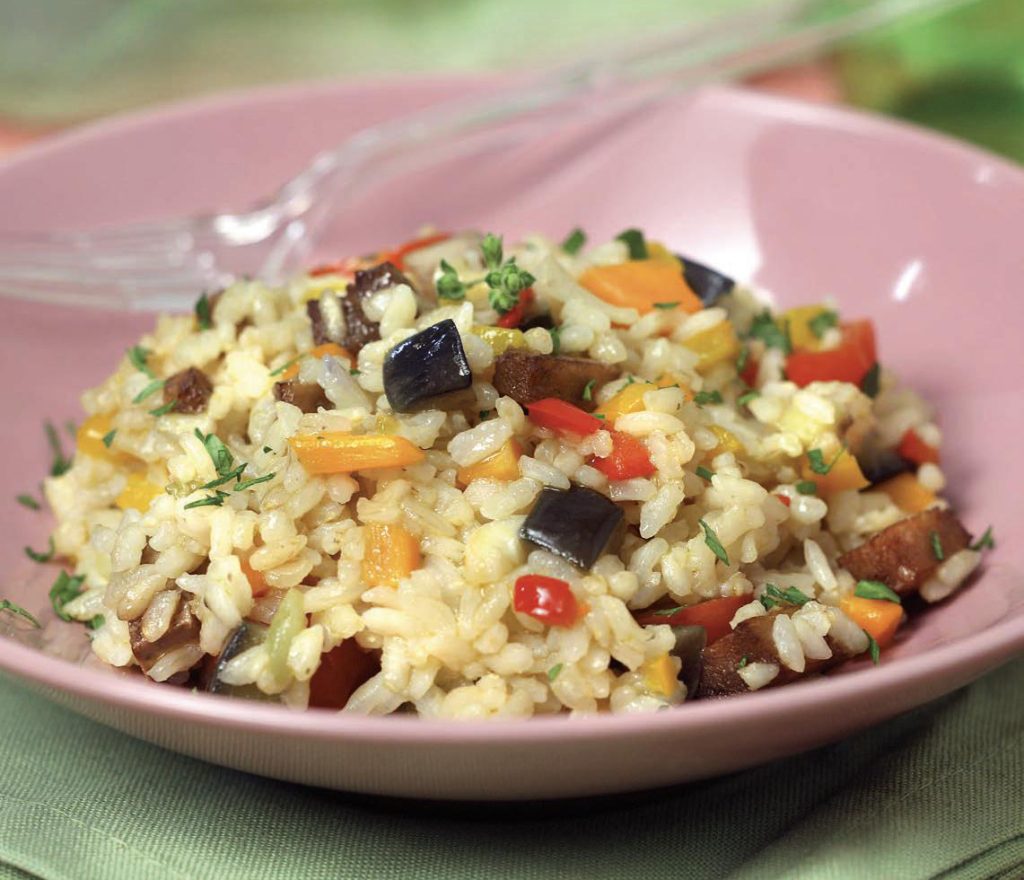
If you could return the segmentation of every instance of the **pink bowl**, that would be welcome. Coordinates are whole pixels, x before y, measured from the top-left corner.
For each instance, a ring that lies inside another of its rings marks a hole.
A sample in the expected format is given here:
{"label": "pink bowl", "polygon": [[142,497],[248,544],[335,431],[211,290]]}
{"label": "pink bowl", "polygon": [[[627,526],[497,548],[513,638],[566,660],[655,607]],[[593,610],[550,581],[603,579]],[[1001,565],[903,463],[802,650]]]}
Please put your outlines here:
{"label": "pink bowl", "polygon": [[[976,584],[919,617],[878,669],[860,665],[827,679],[723,701],[697,703],[657,715],[466,724],[290,711],[159,687],[42,653],[34,632],[0,640],[0,668],[76,711],[154,743],[227,766],[303,783],[371,793],[438,798],[511,799],[607,793],[675,783],[740,769],[834,740],[959,688],[1024,648],[1024,538],[1019,500],[1024,464],[1012,441],[1024,428],[1020,399],[1022,306],[1024,174],[994,157],[932,135],[860,115],[719,88],[666,102],[569,163],[542,144],[511,173],[438,177],[404,193],[400,208],[372,206],[333,242],[340,249],[402,239],[424,220],[452,227],[473,223],[515,234],[536,229],[558,236],[581,221],[595,237],[636,224],[677,248],[764,288],[785,305],[834,295],[846,313],[875,318],[883,359],[939,404],[946,438],[945,465],[957,508],[976,534],[993,522],[999,542]],[[0,224],[10,229],[77,227],[247,204],[302,167],[313,154],[366,123],[488,86],[481,81],[436,80],[329,85],[249,93],[116,120],[40,145],[0,167]],[[14,495],[33,489],[48,460],[40,424],[78,417],[77,393],[104,377],[152,317],[3,300],[6,454],[0,461],[0,498],[7,507],[0,549],[1,594],[42,614],[50,573],[28,563],[20,548],[45,542],[46,517],[15,506]]]}

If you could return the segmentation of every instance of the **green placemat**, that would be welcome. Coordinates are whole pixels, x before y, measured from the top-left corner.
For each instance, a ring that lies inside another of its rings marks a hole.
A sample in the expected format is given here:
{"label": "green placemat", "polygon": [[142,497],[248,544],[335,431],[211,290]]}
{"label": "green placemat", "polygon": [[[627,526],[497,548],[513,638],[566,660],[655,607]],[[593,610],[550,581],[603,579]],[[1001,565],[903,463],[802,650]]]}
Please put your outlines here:
{"label": "green placemat", "polygon": [[655,793],[557,803],[492,806],[441,805],[360,797],[278,783],[178,756],[85,720],[0,679],[0,731],[4,757],[0,783],[0,878],[44,877],[53,880],[177,878],[539,878],[758,878],[1018,878],[1024,875],[1024,658],[944,700],[835,745],[729,777]]}

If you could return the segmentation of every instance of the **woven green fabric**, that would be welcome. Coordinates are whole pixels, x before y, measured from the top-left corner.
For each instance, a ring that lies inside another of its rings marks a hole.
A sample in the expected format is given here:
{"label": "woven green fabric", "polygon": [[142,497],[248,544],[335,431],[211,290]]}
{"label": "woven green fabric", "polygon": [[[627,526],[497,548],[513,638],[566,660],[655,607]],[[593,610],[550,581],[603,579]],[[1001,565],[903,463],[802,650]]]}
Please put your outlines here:
{"label": "woven green fabric", "polygon": [[573,802],[493,806],[437,805],[358,797],[277,783],[180,757],[75,716],[5,681],[0,681],[0,736],[4,755],[0,784],[0,880],[38,876],[52,880],[210,878],[527,878],[730,878],[734,880],[881,878],[1019,878],[1024,876],[1024,662],[1023,658],[946,699],[831,747],[732,776],[662,792]]}

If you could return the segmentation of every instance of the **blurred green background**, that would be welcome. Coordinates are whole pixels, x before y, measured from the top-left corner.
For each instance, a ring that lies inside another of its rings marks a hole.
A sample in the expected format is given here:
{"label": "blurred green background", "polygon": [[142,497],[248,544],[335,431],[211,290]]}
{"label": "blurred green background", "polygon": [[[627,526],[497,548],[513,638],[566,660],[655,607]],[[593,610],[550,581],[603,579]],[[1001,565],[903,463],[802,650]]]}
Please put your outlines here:
{"label": "blurred green background", "polygon": [[[757,0],[641,0],[620,3],[601,0],[305,0],[0,0],[0,131],[36,133],[142,105],[237,87],[324,77],[546,66],[586,49],[657,31],[691,18],[756,6]],[[980,0],[928,19],[914,17],[831,50],[803,74],[817,81],[817,93],[942,129],[1024,161],[1024,0]]]}

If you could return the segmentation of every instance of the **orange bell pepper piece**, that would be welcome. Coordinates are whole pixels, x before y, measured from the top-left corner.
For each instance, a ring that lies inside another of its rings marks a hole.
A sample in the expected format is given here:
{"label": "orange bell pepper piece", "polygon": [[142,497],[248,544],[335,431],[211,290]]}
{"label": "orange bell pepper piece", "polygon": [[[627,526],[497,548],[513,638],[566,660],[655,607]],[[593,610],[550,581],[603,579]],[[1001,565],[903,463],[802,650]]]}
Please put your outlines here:
{"label": "orange bell pepper piece", "polygon": [[[332,342],[328,342],[315,347],[301,357],[313,357],[318,358],[326,356],[334,356],[348,361],[351,363],[355,361],[353,357],[344,347]],[[280,376],[280,381],[288,381],[298,376],[300,360],[295,360]]]}
{"label": "orange bell pepper piece", "polygon": [[[827,474],[818,474],[812,471],[806,459],[802,466],[802,476],[804,480],[814,482],[817,486],[818,495],[826,496],[845,490],[866,488],[871,482],[865,477],[856,458],[844,449],[835,460]],[[826,461],[832,460],[826,456]]]}
{"label": "orange bell pepper piece", "polygon": [[900,509],[910,513],[921,512],[934,504],[938,498],[921,484],[913,474],[905,473],[891,478],[877,485],[877,489],[886,493],[890,498]]}
{"label": "orange bell pepper piece", "polygon": [[362,577],[369,586],[395,586],[421,565],[421,556],[419,543],[415,537],[402,526],[394,524],[369,523],[365,529],[364,557],[362,563]]}
{"label": "orange bell pepper piece", "polygon": [[903,610],[900,604],[882,599],[870,599],[850,595],[843,598],[840,603],[840,609],[875,640],[880,647],[886,647],[892,640],[903,617]]}
{"label": "orange bell pepper piece", "polygon": [[484,478],[507,482],[519,478],[519,459],[522,454],[522,446],[514,439],[509,439],[497,452],[475,464],[458,468],[456,476],[457,482],[464,487],[474,480]]}
{"label": "orange bell pepper piece", "polygon": [[289,439],[290,446],[299,460],[310,474],[348,473],[369,469],[399,467],[415,464],[425,459],[425,453],[405,438],[395,435],[371,434],[360,435],[343,432],[325,432],[317,434],[297,435]]}
{"label": "orange bell pepper piece", "polygon": [[583,272],[578,280],[582,286],[601,299],[615,306],[636,308],[640,313],[650,312],[656,305],[663,306],[674,303],[685,312],[692,313],[700,310],[704,305],[687,284],[682,274],[674,264],[657,260],[631,260],[620,264],[592,267]]}

